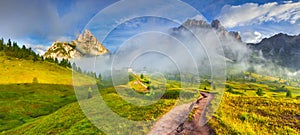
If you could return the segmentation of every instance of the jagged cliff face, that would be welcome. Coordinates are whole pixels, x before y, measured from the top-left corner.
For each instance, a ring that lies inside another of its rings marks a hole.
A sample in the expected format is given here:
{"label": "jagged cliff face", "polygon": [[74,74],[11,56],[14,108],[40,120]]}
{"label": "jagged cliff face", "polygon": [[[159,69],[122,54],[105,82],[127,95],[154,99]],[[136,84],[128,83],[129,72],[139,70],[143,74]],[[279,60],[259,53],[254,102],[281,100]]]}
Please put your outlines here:
{"label": "jagged cliff face", "polygon": [[79,35],[78,39],[73,42],[77,45],[77,50],[84,54],[93,56],[96,55],[100,55],[105,54],[109,52],[96,38],[90,31],[86,30],[85,29],[84,34]]}
{"label": "jagged cliff face", "polygon": [[210,24],[203,20],[191,19],[189,19],[183,23],[180,27],[173,29],[174,30],[183,30],[187,28],[192,30],[203,29],[214,29],[221,39],[227,36],[230,37],[232,37],[238,41],[242,41],[241,38],[240,34],[237,32],[232,31],[228,32],[223,26],[219,20],[213,20]]}
{"label": "jagged cliff face", "polygon": [[65,58],[63,59],[76,58],[80,57],[83,55],[78,51],[76,49],[76,44],[74,44],[74,42],[69,43],[67,42],[63,42],[55,41],[50,47],[44,55],[45,57],[58,58]]}
{"label": "jagged cliff face", "polygon": [[96,38],[89,30],[85,30],[83,34],[80,34],[78,38],[77,39],[70,42],[71,43],[65,42],[61,42],[57,41],[53,43],[44,55],[44,57],[61,58],[68,58],[66,59],[75,58],[79,58],[83,56],[94,56],[101,55],[109,53],[109,52]]}
{"label": "jagged cliff face", "polygon": [[205,21],[203,20],[189,19],[183,23],[181,27],[180,25],[180,29],[182,26],[189,28],[199,28],[197,27],[206,28],[210,28],[211,27],[210,24],[209,24]]}

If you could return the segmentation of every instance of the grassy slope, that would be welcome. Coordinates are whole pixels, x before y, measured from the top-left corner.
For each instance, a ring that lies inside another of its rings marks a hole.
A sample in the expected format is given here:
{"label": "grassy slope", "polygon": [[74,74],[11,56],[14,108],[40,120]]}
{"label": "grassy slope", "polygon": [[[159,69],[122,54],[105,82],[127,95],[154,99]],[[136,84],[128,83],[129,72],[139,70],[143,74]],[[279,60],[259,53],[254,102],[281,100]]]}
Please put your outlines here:
{"label": "grassy slope", "polygon": [[[104,134],[100,130],[95,127],[85,116],[82,112],[80,107],[79,107],[78,103],[74,103],[66,105],[57,111],[49,115],[32,122],[27,123],[17,128],[4,132],[3,134],[53,134]],[[106,103],[109,108],[120,116],[128,119],[140,121],[146,121],[144,120],[150,121],[158,118],[162,115],[170,110],[174,105],[177,101],[176,96],[166,96],[159,100],[154,104],[147,106],[137,106],[126,101],[115,92],[114,87],[109,87],[107,88],[102,88],[100,91],[102,97]],[[119,131],[126,134],[141,134],[132,131],[139,131],[143,129],[142,131],[145,135],[148,131],[147,125],[131,125],[128,123],[125,125],[119,125],[122,127],[126,126],[125,130]],[[103,108],[97,111],[103,110],[105,111],[96,113],[94,107],[92,107],[90,113],[94,114],[99,114],[99,119],[102,120],[114,121],[118,121],[111,117],[107,118],[106,113],[111,113],[104,110]],[[94,106],[100,106],[95,97],[88,100],[82,101],[87,103],[92,106]],[[139,99],[131,99],[139,102],[143,102],[143,100]],[[118,130],[118,127],[113,127],[113,129],[107,129],[110,130]],[[128,92],[128,98],[131,98]],[[178,85],[173,83],[172,85]],[[171,91],[176,91],[174,90],[168,90]]]}
{"label": "grassy slope", "polygon": [[[34,62],[30,60],[21,60],[13,58],[9,58],[4,55],[3,52],[0,52],[0,98],[0,132],[6,130],[16,127],[28,122],[33,121],[40,116],[47,115],[53,112],[59,108],[63,106],[72,102],[76,101],[72,84],[72,71],[69,69],[61,67],[52,63],[44,62]],[[89,79],[85,76],[83,76],[78,79],[88,80],[84,83],[90,83],[92,79]],[[38,83],[31,83],[36,76]]]}
{"label": "grassy slope", "polygon": [[[0,84],[22,83],[31,83],[33,82],[33,78],[37,78],[39,83],[52,84],[63,84],[68,85],[72,84],[72,80],[71,77],[72,73],[70,69],[64,68],[56,65],[56,64],[45,62],[34,62],[30,60],[20,60],[13,58],[6,58],[5,56],[0,56],[0,71],[1,69],[0,76]],[[3,53],[0,53],[0,55],[3,55]]]}
{"label": "grassy slope", "polygon": [[208,124],[215,130],[217,134],[274,134],[284,134],[295,135],[300,134],[300,101],[295,99],[282,98],[262,97],[254,97],[238,96],[228,93],[223,97],[223,100],[217,112],[214,117]]}
{"label": "grassy slope", "polygon": [[[238,96],[228,93],[226,93],[221,104],[219,109],[212,120],[208,123],[212,128],[216,130],[217,134],[299,134],[299,126],[300,102],[294,99],[283,98]],[[3,134],[38,134],[36,133],[45,134],[104,134],[90,123],[88,119],[84,116],[79,107],[78,103],[72,103],[60,109],[54,113],[44,117],[38,120],[9,131]],[[158,115],[168,111],[168,106],[171,107],[174,101],[170,100],[164,100],[159,104],[142,109],[138,107],[134,107],[124,101],[111,90],[107,89],[103,93],[107,103],[112,109],[123,117],[139,119],[149,120]],[[130,133],[130,129],[129,131],[121,131]],[[93,102],[93,98],[89,101]]]}
{"label": "grassy slope", "polygon": [[[72,81],[72,73],[70,69],[63,68],[51,63],[45,62],[35,62],[28,60],[21,60],[13,58],[8,58],[0,52],[0,67],[4,71],[1,73],[0,84],[0,101],[2,105],[0,107],[0,122],[1,126],[0,131],[5,134],[32,134],[43,133],[48,134],[55,133],[78,133],[80,129],[84,133],[102,133],[94,127],[82,113],[77,103],[70,103],[76,101],[73,88],[71,85]],[[173,106],[176,101],[176,99],[169,98],[163,99],[153,106],[149,106],[145,108],[137,107],[130,104],[121,99],[112,89],[104,90],[103,96],[105,95],[108,105],[122,116],[135,119],[144,120],[151,120],[158,117],[169,110],[169,107]],[[79,77],[76,79],[86,80],[88,81],[76,81],[79,82],[85,83],[77,85],[85,85],[94,81],[85,76]],[[37,78],[38,83],[33,83],[33,78]],[[127,132],[131,132],[129,129]]]}
{"label": "grassy slope", "polygon": [[[55,112],[51,114],[33,122],[25,124],[17,128],[2,133],[5,134],[59,134],[104,134],[94,126],[89,121],[82,112],[77,102],[71,104],[67,105]],[[105,88],[107,89],[102,89],[101,94],[107,105],[116,113],[123,117],[134,120],[152,120],[159,117],[170,109],[177,101],[173,99],[161,99],[155,104],[148,106],[143,107],[133,105],[125,101],[115,92],[113,88]],[[130,134],[135,134],[133,128],[130,128],[130,125],[127,124],[128,128],[119,132]],[[105,113],[110,113],[105,111],[100,113],[99,114],[99,119],[107,119],[107,116]],[[87,102],[90,104],[97,104],[96,98],[92,98],[82,102]],[[146,125],[136,125],[134,126],[140,129],[134,129],[136,131],[141,129],[139,128],[144,128],[144,133],[148,133],[148,129],[142,126]],[[119,127],[112,127],[114,128],[109,130],[115,130]],[[108,118],[112,121],[117,121],[112,118]],[[91,108],[91,112],[95,109]],[[123,124],[119,126],[124,126]]]}
{"label": "grassy slope", "polygon": [[91,124],[82,112],[77,102],[75,102],[67,105],[55,112],[47,116],[41,118],[33,122],[27,123],[19,127],[9,131],[4,132],[1,134],[29,134],[27,135],[36,134],[101,134],[101,131],[100,131],[95,127]]}
{"label": "grassy slope", "polygon": [[[0,67],[2,70],[0,81],[0,100],[1,104],[0,109],[0,131],[4,129],[12,129],[1,133],[8,134],[101,134],[103,133],[94,126],[89,121],[83,114],[78,103],[70,103],[76,100],[73,91],[71,84],[71,70],[62,68],[53,64],[11,59],[9,60],[4,57],[0,57]],[[246,82],[230,81],[226,84],[231,86],[237,93],[235,94],[226,93],[220,106],[214,118],[210,122],[211,127],[215,129],[218,134],[268,134],[272,133],[277,134],[299,134],[300,121],[299,116],[300,105],[299,100],[288,98],[284,98],[286,92],[274,92],[274,89],[281,86],[280,84],[266,83],[262,84],[258,81],[263,81],[270,80],[269,82],[276,80],[276,78],[262,77],[253,73],[253,77],[259,82]],[[133,106],[127,102],[123,101],[112,89],[106,89],[101,92],[111,109],[118,113],[121,116],[138,120],[150,120],[158,117],[169,109],[177,101],[171,98],[162,99],[158,104],[144,108]],[[266,94],[262,97],[258,97],[255,92],[258,88],[262,88]],[[292,91],[294,96],[299,94],[299,88],[290,86],[286,87]],[[173,83],[167,84],[167,89],[170,90],[179,87]],[[31,83],[35,76],[41,84],[35,84]],[[14,74],[16,73],[23,74],[22,78]],[[11,68],[11,66],[16,67],[18,68]],[[54,111],[61,107],[58,111]],[[131,131],[123,131],[129,133]],[[42,115],[48,115],[40,117]],[[10,128],[17,127],[13,129]]]}
{"label": "grassy slope", "polygon": [[[258,75],[253,73],[251,76],[256,79],[256,82],[252,82],[241,80],[229,81],[225,84],[232,87],[232,92],[226,92],[216,114],[215,114],[213,119],[208,124],[215,130],[217,134],[287,134],[293,135],[300,134],[300,100],[295,97],[300,95],[300,91],[299,87],[295,86],[284,86],[292,92],[293,98],[286,98],[286,91],[278,91],[277,89],[285,85],[283,80],[280,84],[279,82],[279,78]],[[255,93],[259,88],[263,90],[264,94],[263,96],[259,96]]]}
{"label": "grassy slope", "polygon": [[16,85],[18,84],[12,84],[0,85],[0,122],[1,126],[0,127],[0,131],[10,129],[16,127],[25,123],[31,121],[40,116],[47,115],[53,112],[59,108],[69,103],[76,101],[76,98],[74,94],[72,86],[68,85],[46,84],[35,84],[28,83],[24,84]]}
{"label": "grassy slope", "polygon": [[[72,85],[73,81],[72,80],[72,70],[70,69],[59,66],[57,64],[51,63],[44,61],[40,61],[34,62],[31,60],[25,60],[7,57],[3,52],[0,52],[0,84],[11,84],[32,83],[34,78],[37,78],[38,82],[38,83],[45,84],[53,84]],[[77,79],[85,80],[83,81],[79,81],[84,84],[77,84],[80,85],[84,85],[92,83],[94,83],[93,80],[89,79],[88,80],[86,76],[80,75],[79,75]]]}
{"label": "grassy slope", "polygon": [[[233,93],[238,95],[251,96],[257,96],[257,94],[256,93],[259,88],[263,90],[264,94],[263,96],[268,97],[282,97],[282,98],[286,97],[286,90],[290,90],[291,91],[294,98],[298,96],[300,96],[300,87],[297,85],[287,85],[283,82],[285,82],[285,80],[274,77],[269,76],[265,76],[252,73],[250,76],[256,80],[255,82],[247,81],[248,80],[243,80],[227,81],[226,85],[231,86],[233,89]],[[298,82],[295,82],[291,81],[291,84],[294,84]],[[279,90],[283,87],[283,85],[285,90]]]}

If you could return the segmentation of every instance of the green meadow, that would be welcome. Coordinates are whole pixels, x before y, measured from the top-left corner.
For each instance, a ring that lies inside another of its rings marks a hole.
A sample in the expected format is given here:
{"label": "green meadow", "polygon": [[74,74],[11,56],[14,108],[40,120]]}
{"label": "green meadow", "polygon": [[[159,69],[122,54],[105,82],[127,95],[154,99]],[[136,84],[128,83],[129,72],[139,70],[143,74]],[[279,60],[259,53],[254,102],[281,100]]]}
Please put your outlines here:
{"label": "green meadow", "polygon": [[[47,61],[37,61],[21,59],[6,56],[2,51],[0,54],[0,67],[1,71],[0,86],[0,134],[98,134],[106,134],[100,129],[103,127],[93,125],[87,117],[83,113],[77,101],[74,91],[72,76],[72,70]],[[217,111],[210,120],[207,125],[214,130],[216,134],[300,134],[300,99],[300,89],[297,81],[289,81],[288,85],[284,79],[247,72],[244,72],[228,78],[225,84],[225,93]],[[149,76],[145,75],[141,76],[131,74],[129,84],[121,84],[116,87],[111,86],[110,80],[102,80],[99,91],[106,104],[112,110],[120,116],[129,119],[140,121],[149,121],[156,120],[169,111],[178,103],[179,93],[181,92],[189,97],[183,102],[189,102],[188,98],[194,99],[199,96],[198,91],[205,91],[209,92],[215,89],[208,80],[202,81],[200,86],[193,84],[185,84],[189,87],[183,89],[179,81],[173,80],[162,80],[159,77],[151,80]],[[124,90],[126,99],[139,102],[144,101],[130,97],[132,89],[144,96],[150,96],[144,100],[152,100],[151,95],[164,95],[155,103],[148,106],[136,106],[126,101],[116,92],[115,88],[119,88]],[[96,80],[84,74],[76,73],[77,85],[82,86],[93,84]],[[142,125],[135,125],[142,135],[149,132],[149,125]],[[81,101],[91,104],[97,104],[97,100],[96,95],[92,95],[91,98]],[[101,112],[98,119],[105,119],[109,121],[111,118],[106,118],[108,112]],[[124,134],[136,134],[128,129],[121,132]],[[114,131],[119,127],[114,127],[106,130]],[[126,127],[131,125],[122,125]],[[164,89],[166,91],[158,91]],[[115,121],[112,117],[111,121]]]}
{"label": "green meadow", "polygon": [[224,95],[217,111],[209,122],[208,125],[215,130],[216,134],[245,134],[249,135],[264,134],[278,134],[295,135],[300,134],[300,90],[297,82],[290,81],[290,85],[286,85],[286,80],[274,77],[261,75],[252,73],[244,72],[242,76],[247,76],[247,79],[241,78],[240,79],[234,78],[226,82],[226,91]]}
{"label": "green meadow", "polygon": [[[0,111],[0,132],[14,128],[29,122],[34,121],[39,118],[50,114],[54,112],[60,108],[68,104],[76,101],[76,99],[72,83],[72,73],[71,69],[66,68],[59,66],[55,64],[44,61],[38,61],[34,62],[31,60],[24,60],[6,56],[4,52],[0,52],[0,68],[1,72],[0,83],[0,104],[1,102]],[[86,76],[85,74],[78,78],[87,81],[80,81],[87,84],[92,83],[92,79]]]}

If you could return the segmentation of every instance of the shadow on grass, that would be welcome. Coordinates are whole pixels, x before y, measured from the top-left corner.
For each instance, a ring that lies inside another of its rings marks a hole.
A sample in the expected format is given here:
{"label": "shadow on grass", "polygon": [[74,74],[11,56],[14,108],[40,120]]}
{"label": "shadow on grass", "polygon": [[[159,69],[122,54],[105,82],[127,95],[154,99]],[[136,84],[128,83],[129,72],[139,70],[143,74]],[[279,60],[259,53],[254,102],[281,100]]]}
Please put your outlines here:
{"label": "shadow on grass", "polygon": [[41,116],[47,115],[55,111],[63,106],[72,102],[77,101],[74,93],[73,86],[69,85],[53,84],[26,83],[25,83],[21,84],[0,84],[0,104],[1,102],[0,111],[0,132],[14,128],[19,126],[23,124],[34,120]]}

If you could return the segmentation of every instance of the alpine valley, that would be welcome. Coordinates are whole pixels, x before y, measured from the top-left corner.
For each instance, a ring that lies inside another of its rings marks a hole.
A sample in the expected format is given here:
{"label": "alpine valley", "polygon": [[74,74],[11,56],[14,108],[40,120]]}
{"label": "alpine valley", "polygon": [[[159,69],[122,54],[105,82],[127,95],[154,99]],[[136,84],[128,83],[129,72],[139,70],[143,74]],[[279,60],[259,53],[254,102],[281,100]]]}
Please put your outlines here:
{"label": "alpine valley", "polygon": [[[70,42],[55,41],[42,56],[25,46],[19,46],[16,42],[0,40],[0,134],[6,135],[25,134],[31,135],[38,134],[132,134],[165,134],[178,135],[189,134],[193,135],[204,134],[224,134],[228,135],[235,134],[288,134],[295,135],[300,134],[300,79],[297,72],[300,68],[300,35],[293,36],[280,33],[265,39],[256,44],[243,42],[239,32],[228,31],[219,20],[214,20],[210,23],[197,19],[188,19],[183,23],[176,27],[167,28],[169,34],[182,41],[193,44],[191,37],[195,35],[208,41],[213,36],[218,37],[206,46],[209,51],[213,52],[213,57],[226,61],[226,73],[222,74],[224,81],[214,81],[212,76],[206,75],[214,69],[205,62],[209,62],[210,58],[196,59],[196,64],[200,70],[205,70],[203,74],[196,74],[189,72],[172,72],[167,68],[167,72],[151,72],[149,67],[142,67],[141,72],[131,67],[110,70],[117,76],[105,76],[103,72],[88,71],[76,64],[72,60],[105,56],[111,57],[115,55],[112,50],[108,50],[89,30],[85,30],[78,38]],[[164,59],[154,59],[155,61],[145,63],[151,66],[163,67],[165,63],[160,62]],[[195,49],[191,49],[190,54],[194,56],[203,56]],[[179,51],[172,54],[186,61]],[[130,55],[137,47],[125,52],[125,56]],[[199,125],[201,118],[209,121],[203,125]],[[99,104],[100,95],[106,105]],[[217,111],[209,117],[210,109]],[[166,50],[171,52],[177,49],[171,47]],[[119,119],[110,116],[117,113]],[[147,105],[142,104],[153,101],[153,104]],[[122,81],[114,84],[114,79]],[[131,121],[124,124],[123,119]],[[155,122],[149,125],[144,122]],[[133,104],[141,102],[141,106]],[[186,63],[185,67],[192,67]],[[149,42],[151,45],[154,41]],[[219,98],[218,102],[214,101]]]}

